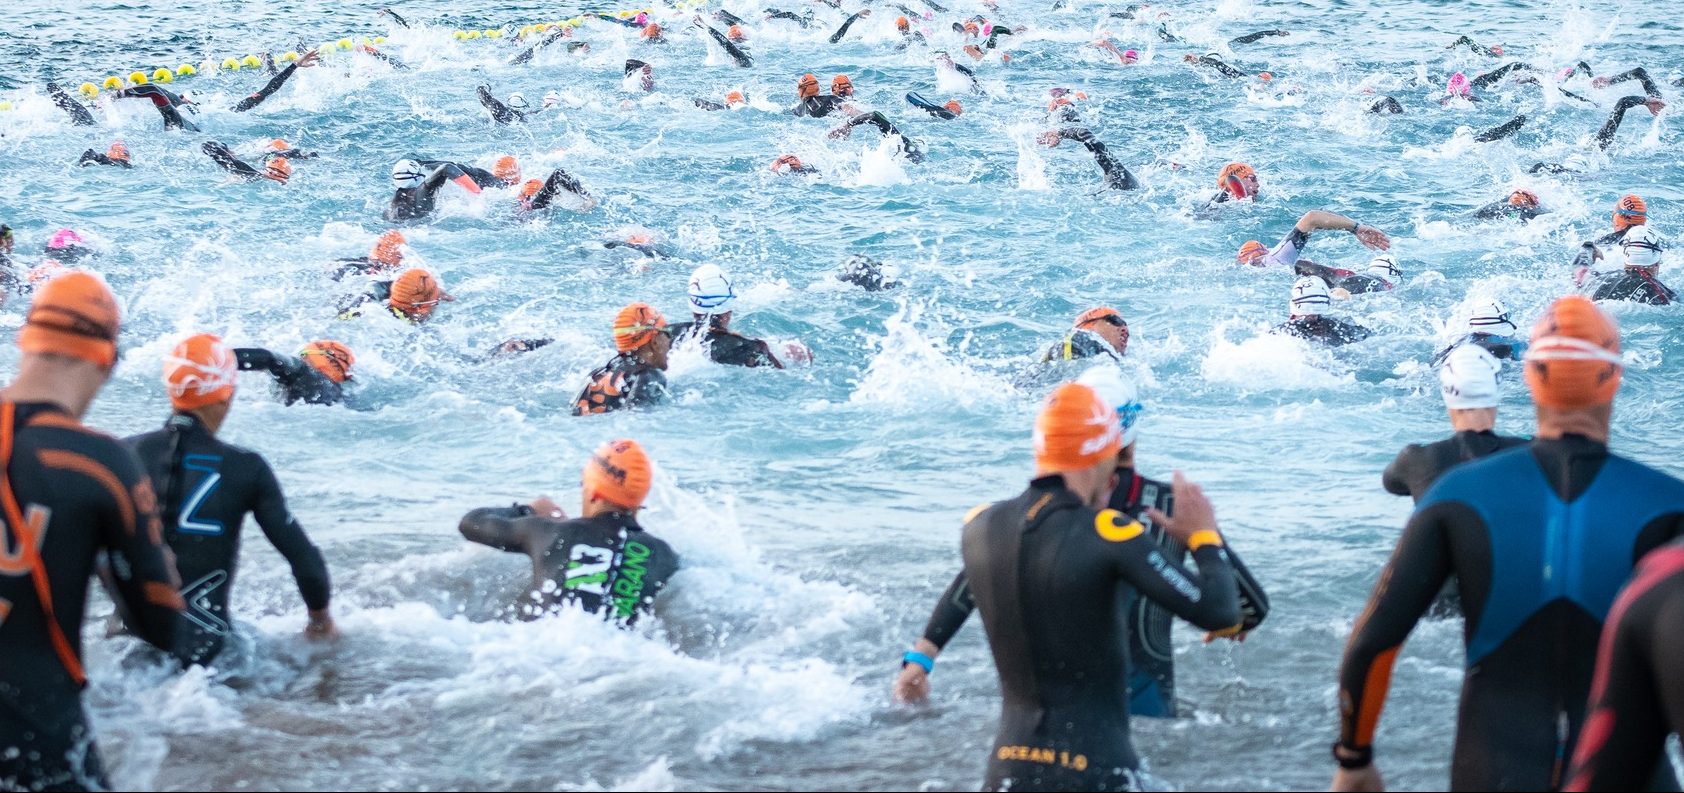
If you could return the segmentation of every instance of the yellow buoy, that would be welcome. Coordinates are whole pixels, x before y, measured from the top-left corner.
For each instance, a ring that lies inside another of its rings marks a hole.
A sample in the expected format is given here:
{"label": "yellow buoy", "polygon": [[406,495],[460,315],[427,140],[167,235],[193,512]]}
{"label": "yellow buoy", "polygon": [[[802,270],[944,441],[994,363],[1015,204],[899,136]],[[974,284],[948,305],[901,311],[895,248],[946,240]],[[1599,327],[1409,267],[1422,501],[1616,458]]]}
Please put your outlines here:
{"label": "yellow buoy", "polygon": [[282,61],[288,63],[296,62],[301,56],[295,51],[287,51],[281,58]]}
{"label": "yellow buoy", "polygon": [[458,30],[453,33],[453,37],[457,40],[467,40],[467,32]]}
{"label": "yellow buoy", "polygon": [[13,104],[9,101],[0,101],[0,112],[5,112],[13,110]]}
{"label": "yellow buoy", "polygon": [[502,37],[503,31],[499,29],[487,29],[484,33],[484,37],[490,39],[494,39]]}
{"label": "yellow buoy", "polygon": [[118,76],[113,75],[107,77],[103,82],[103,87],[108,90],[116,90],[121,88],[123,84],[122,78]]}
{"label": "yellow buoy", "polygon": [[376,44],[384,44],[386,41],[386,37],[382,36],[376,36],[373,41]]}
{"label": "yellow buoy", "polygon": [[169,83],[173,81],[174,76],[172,71],[167,68],[158,68],[151,75],[153,81],[159,83]]}
{"label": "yellow buoy", "polygon": [[221,69],[228,70],[237,71],[241,69],[241,62],[234,58],[230,57],[224,59],[221,64]]}
{"label": "yellow buoy", "polygon": [[196,75],[198,70],[193,66],[189,64],[183,64],[176,69],[176,76],[181,77],[192,76]]}
{"label": "yellow buoy", "polygon": [[91,99],[97,97],[100,89],[91,82],[84,82],[79,88],[80,93],[85,97]]}
{"label": "yellow buoy", "polygon": [[318,55],[326,57],[337,49],[337,44],[334,42],[325,42],[317,48]]}
{"label": "yellow buoy", "polygon": [[349,38],[340,38],[337,43],[340,50],[351,50],[353,46],[352,40]]}
{"label": "yellow buoy", "polygon": [[241,59],[242,65],[248,68],[257,68],[261,65],[261,61],[256,55],[248,55]]}
{"label": "yellow buoy", "polygon": [[477,39],[481,38],[482,34],[479,30],[472,30],[467,32],[467,37],[470,39]]}
{"label": "yellow buoy", "polygon": [[131,84],[138,85],[143,85],[148,83],[148,79],[145,73],[140,71],[135,71],[130,74],[128,79]]}

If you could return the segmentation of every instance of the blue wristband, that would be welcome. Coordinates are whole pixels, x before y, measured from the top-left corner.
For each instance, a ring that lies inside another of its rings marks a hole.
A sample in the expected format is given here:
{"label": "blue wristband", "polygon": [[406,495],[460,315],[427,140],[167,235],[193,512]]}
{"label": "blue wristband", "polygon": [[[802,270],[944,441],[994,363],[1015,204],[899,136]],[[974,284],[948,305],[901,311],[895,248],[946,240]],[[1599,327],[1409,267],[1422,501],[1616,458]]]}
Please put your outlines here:
{"label": "blue wristband", "polygon": [[914,651],[909,651],[903,655],[903,667],[908,664],[915,664],[923,668],[927,674],[933,672],[934,659],[922,653]]}

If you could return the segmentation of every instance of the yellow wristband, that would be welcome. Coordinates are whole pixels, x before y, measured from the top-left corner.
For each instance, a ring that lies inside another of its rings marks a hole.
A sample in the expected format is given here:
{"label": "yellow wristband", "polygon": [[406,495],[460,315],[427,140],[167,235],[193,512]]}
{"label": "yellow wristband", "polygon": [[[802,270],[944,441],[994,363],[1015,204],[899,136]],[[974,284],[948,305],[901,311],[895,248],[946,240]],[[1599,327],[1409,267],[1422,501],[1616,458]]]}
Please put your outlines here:
{"label": "yellow wristband", "polygon": [[1188,550],[1196,550],[1205,546],[1213,546],[1220,547],[1224,544],[1221,535],[1214,529],[1195,531],[1188,539]]}

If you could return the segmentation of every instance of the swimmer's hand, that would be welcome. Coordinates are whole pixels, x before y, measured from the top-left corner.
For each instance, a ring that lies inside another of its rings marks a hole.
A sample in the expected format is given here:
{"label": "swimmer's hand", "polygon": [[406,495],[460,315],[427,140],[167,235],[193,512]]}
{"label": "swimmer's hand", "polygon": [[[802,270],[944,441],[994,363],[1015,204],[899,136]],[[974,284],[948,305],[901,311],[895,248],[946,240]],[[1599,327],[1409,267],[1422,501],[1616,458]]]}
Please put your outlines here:
{"label": "swimmer's hand", "polygon": [[1369,249],[1385,251],[1389,249],[1391,244],[1388,235],[1380,229],[1366,225],[1360,225],[1354,232],[1360,242]]}
{"label": "swimmer's hand", "polygon": [[1660,111],[1666,107],[1666,103],[1658,96],[1650,96],[1644,104],[1653,115],[1658,115]]}
{"label": "swimmer's hand", "polygon": [[320,56],[318,50],[312,50],[302,55],[297,62],[297,65],[302,68],[308,68],[318,65]]}
{"label": "swimmer's hand", "polygon": [[1330,291],[1330,295],[1333,299],[1342,300],[1349,300],[1351,297],[1351,293],[1346,289],[1342,287],[1336,287]]}
{"label": "swimmer's hand", "polygon": [[1228,639],[1238,643],[1243,643],[1249,634],[1249,631],[1244,631],[1240,625],[1236,625],[1230,628],[1219,631],[1208,632],[1203,636],[1203,644],[1209,644],[1219,639]]}
{"label": "swimmer's hand", "polygon": [[311,640],[334,640],[341,636],[329,611],[325,608],[320,610],[310,610],[309,619],[303,634]]}
{"label": "swimmer's hand", "polygon": [[1063,138],[1058,131],[1048,131],[1040,134],[1037,138],[1037,143],[1043,146],[1050,147],[1057,147]]}
{"label": "swimmer's hand", "polygon": [[1381,775],[1376,766],[1372,765],[1359,769],[1347,769],[1341,768],[1337,770],[1330,787],[1331,791],[1347,793],[1382,793],[1385,789]]}
{"label": "swimmer's hand", "polygon": [[[923,667],[915,663],[905,663],[897,676],[894,686],[893,694],[896,701],[912,704],[922,703],[927,700],[930,692],[929,674]],[[913,645],[913,650],[934,659],[940,655],[940,649],[927,639],[920,638]]]}
{"label": "swimmer's hand", "polygon": [[1187,480],[1178,469],[1173,476],[1173,489],[1176,514],[1172,517],[1154,508],[1149,508],[1148,513],[1155,524],[1163,526],[1167,535],[1184,544],[1199,530],[1218,530],[1212,502],[1202,493],[1200,486]]}
{"label": "swimmer's hand", "polygon": [[1609,77],[1602,77],[1600,76],[1593,79],[1592,84],[1594,88],[1600,89],[1608,87],[1611,83]]}
{"label": "swimmer's hand", "polygon": [[557,520],[566,520],[567,516],[562,508],[547,497],[540,497],[529,504],[535,515]]}

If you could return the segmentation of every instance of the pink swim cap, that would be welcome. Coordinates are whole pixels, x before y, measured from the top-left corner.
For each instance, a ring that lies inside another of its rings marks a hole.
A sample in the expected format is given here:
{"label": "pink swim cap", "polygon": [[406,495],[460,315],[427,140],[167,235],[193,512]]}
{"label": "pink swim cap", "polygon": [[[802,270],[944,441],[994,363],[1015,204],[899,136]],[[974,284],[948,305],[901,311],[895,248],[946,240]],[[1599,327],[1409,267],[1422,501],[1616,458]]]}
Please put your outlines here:
{"label": "pink swim cap", "polygon": [[79,246],[84,242],[76,232],[68,228],[62,228],[54,233],[47,246],[47,250],[56,250],[72,246]]}
{"label": "pink swim cap", "polygon": [[647,12],[639,12],[635,19],[636,24],[640,26],[645,26],[648,22],[648,16]]}
{"label": "pink swim cap", "polygon": [[1133,49],[1127,49],[1123,54],[1125,58],[1134,59],[1138,59],[1139,56],[1137,51]]}
{"label": "pink swim cap", "polygon": [[1447,90],[1449,95],[1467,97],[1471,95],[1471,90],[1469,86],[1468,80],[1463,72],[1457,72],[1449,79]]}
{"label": "pink swim cap", "polygon": [[1575,71],[1576,67],[1570,67],[1564,67],[1557,73],[1556,78],[1558,82],[1564,81],[1571,77]]}

